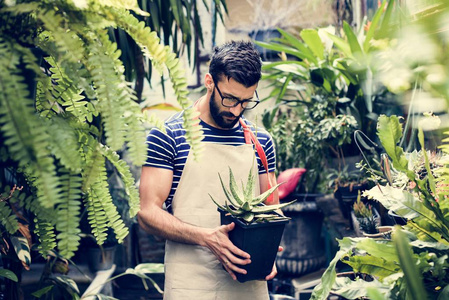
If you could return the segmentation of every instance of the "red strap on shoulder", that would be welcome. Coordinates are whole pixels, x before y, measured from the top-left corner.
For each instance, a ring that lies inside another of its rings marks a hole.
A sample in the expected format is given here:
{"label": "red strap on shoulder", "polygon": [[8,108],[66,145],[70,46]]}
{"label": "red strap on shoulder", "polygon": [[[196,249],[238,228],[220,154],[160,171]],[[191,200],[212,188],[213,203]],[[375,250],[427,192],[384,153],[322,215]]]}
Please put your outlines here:
{"label": "red strap on shoulder", "polygon": [[[244,121],[240,117],[239,121],[242,127],[243,127],[245,142],[247,144],[251,144],[252,142],[255,146],[257,152],[266,171],[267,177],[268,189],[272,188],[269,178],[268,165],[266,155],[260,143],[255,135]],[[267,203],[272,203],[273,201],[273,194],[272,194],[267,198]]]}

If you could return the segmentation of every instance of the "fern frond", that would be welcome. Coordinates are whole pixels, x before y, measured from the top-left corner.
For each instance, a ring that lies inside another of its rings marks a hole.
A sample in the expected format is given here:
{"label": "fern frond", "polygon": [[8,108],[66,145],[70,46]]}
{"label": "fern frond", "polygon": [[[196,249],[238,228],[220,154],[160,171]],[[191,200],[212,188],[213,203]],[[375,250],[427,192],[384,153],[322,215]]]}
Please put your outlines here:
{"label": "fern frond", "polygon": [[43,220],[39,218],[35,218],[34,220],[35,226],[35,232],[37,235],[39,240],[38,249],[39,253],[40,253],[45,256],[48,252],[48,251],[53,250],[56,246],[56,238],[54,226],[49,222]]}
{"label": "fern frond", "polygon": [[49,145],[51,152],[61,163],[64,167],[72,171],[79,172],[81,171],[82,165],[81,157],[79,154],[79,150],[80,146],[78,142],[78,136],[68,118],[64,119],[56,116],[50,120],[46,121],[47,125],[49,140]]}
{"label": "fern frond", "polygon": [[6,231],[10,234],[14,234],[18,229],[19,228],[18,224],[18,220],[17,220],[15,215],[11,209],[5,202],[1,201],[0,202],[0,220],[1,224],[5,227]]}
{"label": "fern frond", "polygon": [[127,125],[127,129],[126,140],[128,148],[129,156],[134,165],[140,166],[144,164],[146,159],[147,151],[146,142],[146,134],[144,126],[144,117],[142,113],[138,104],[134,102],[130,102],[128,106],[128,110],[125,115],[125,120]]}
{"label": "fern frond", "polygon": [[108,227],[111,227],[116,235],[118,242],[121,243],[128,234],[128,229],[119,215],[116,207],[113,203],[109,190],[107,180],[106,171],[104,167],[103,167],[100,174],[95,182],[88,191],[89,207],[88,206],[89,217],[89,221],[91,225],[93,233],[97,240],[97,243],[101,245],[105,240],[107,236],[106,231]]}
{"label": "fern frond", "polygon": [[150,15],[146,12],[140,9],[136,0],[98,0],[99,4],[106,6],[117,8],[120,8],[129,10],[133,10],[134,12],[143,16],[148,16]]}
{"label": "fern frond", "polygon": [[86,138],[85,145],[84,147],[89,149],[83,153],[85,163],[82,174],[83,178],[83,183],[82,190],[87,191],[97,179],[101,172],[102,168],[104,168],[104,158],[102,155],[97,141],[90,136],[84,134],[84,138]]}
{"label": "fern frond", "polygon": [[48,149],[48,138],[45,125],[34,113],[34,103],[29,97],[29,93],[21,75],[17,74],[19,60],[17,55],[11,47],[8,47],[7,43],[0,39],[0,123],[3,124],[0,129],[3,135],[5,145],[7,146],[12,158],[19,163],[19,165],[28,169],[33,176],[33,184],[37,189],[37,193],[39,200],[43,206],[48,208],[57,203],[59,198],[58,191],[58,180],[52,158]]}
{"label": "fern frond", "polygon": [[[43,24],[44,28],[48,30],[47,34],[49,39],[48,44],[53,43],[57,46],[52,48],[53,52],[56,48],[59,56],[59,60],[67,60],[76,63],[82,59],[86,50],[84,43],[82,41],[73,31],[67,30],[65,25],[66,21],[63,15],[55,13],[55,10],[39,9],[37,12],[36,16]],[[43,49],[48,51],[48,46]],[[51,32],[51,35],[48,33]]]}
{"label": "fern frond", "polygon": [[113,17],[112,21],[116,22],[117,26],[121,28],[129,34],[141,47],[143,52],[151,61],[154,67],[163,75],[164,66],[168,69],[170,78],[179,104],[185,110],[184,119],[184,128],[186,131],[186,138],[191,147],[191,150],[194,155],[195,159],[198,159],[202,150],[202,145],[201,141],[203,137],[203,133],[199,124],[198,113],[194,107],[192,107],[192,103],[187,97],[188,93],[187,88],[187,83],[185,77],[185,72],[175,54],[171,51],[169,47],[165,47],[161,44],[156,32],[152,31],[149,27],[146,27],[144,22],[139,22],[139,20],[126,11],[116,10],[111,9],[110,12]]}
{"label": "fern frond", "polygon": [[103,154],[114,166],[120,174],[125,186],[125,191],[129,198],[129,208],[130,206],[129,213],[130,217],[134,217],[140,209],[140,203],[139,194],[137,189],[135,185],[135,181],[129,168],[125,161],[120,159],[117,153],[105,146],[101,148]]}
{"label": "fern frond", "polygon": [[118,73],[115,62],[111,57],[113,53],[118,53],[116,44],[110,42],[107,38],[107,32],[103,31],[96,43],[91,43],[90,51],[92,55],[88,59],[87,67],[91,74],[93,82],[97,92],[98,99],[97,108],[101,114],[107,140],[107,144],[114,150],[120,150],[125,141],[126,130],[124,116],[128,103],[132,100],[126,85],[122,79],[123,73]]}
{"label": "fern frond", "polygon": [[62,66],[56,63],[54,57],[46,57],[45,59],[50,66],[50,70],[52,73],[51,78],[56,84],[49,87],[51,93],[54,99],[61,105],[65,112],[73,114],[80,122],[92,121],[92,113],[89,109],[89,103],[82,94],[82,90],[78,89],[71,79],[66,74]]}
{"label": "fern frond", "polygon": [[158,114],[152,113],[151,114],[147,112],[148,113],[144,113],[144,120],[153,127],[155,127],[162,131],[164,133],[166,133],[165,124],[163,120],[156,115]]}
{"label": "fern frond", "polygon": [[107,237],[107,224],[108,220],[101,204],[100,198],[102,195],[97,193],[96,191],[92,189],[93,185],[89,190],[85,202],[87,208],[88,216],[88,220],[91,227],[92,234],[93,234],[98,244],[101,245],[103,244]]}
{"label": "fern frond", "polygon": [[75,173],[64,172],[60,177],[62,186],[62,201],[56,206],[56,228],[60,234],[57,235],[58,243],[58,249],[62,256],[66,258],[71,258],[76,250],[78,249],[80,237],[79,234],[81,232],[79,228],[80,220],[81,190],[82,184],[82,180],[81,176]]}

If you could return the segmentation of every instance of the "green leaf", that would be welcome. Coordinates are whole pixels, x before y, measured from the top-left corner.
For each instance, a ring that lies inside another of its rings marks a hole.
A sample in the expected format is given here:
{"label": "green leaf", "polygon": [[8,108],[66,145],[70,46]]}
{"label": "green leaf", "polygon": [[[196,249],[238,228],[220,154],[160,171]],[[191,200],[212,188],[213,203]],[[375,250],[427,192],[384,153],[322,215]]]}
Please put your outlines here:
{"label": "green leaf", "polygon": [[[365,40],[363,46],[365,53],[368,53],[370,46],[370,42],[374,35],[376,30],[377,30],[384,8],[386,4],[385,0],[380,7],[377,10],[374,15],[369,28],[368,32],[366,33]],[[393,3],[389,3],[390,6]]]}
{"label": "green leaf", "polygon": [[[399,122],[399,118],[395,116],[388,117],[384,115],[380,115],[378,119],[378,127],[377,134],[385,150],[393,162],[393,165],[397,170],[405,172],[409,174],[408,166],[408,162],[401,147],[397,146],[399,142],[402,135],[402,127]],[[410,176],[414,178],[414,174]]]}
{"label": "green leaf", "polygon": [[276,51],[281,52],[285,52],[286,54],[290,54],[303,60],[307,58],[307,55],[306,55],[302,52],[288,46],[276,43],[270,42],[272,43],[262,42],[257,42],[256,40],[255,44],[267,49]]}
{"label": "green leaf", "polygon": [[244,201],[238,198],[234,198],[228,190],[224,183],[220,174],[218,174],[223,191],[226,197],[231,204],[236,208],[242,207],[241,206]]}
{"label": "green leaf", "polygon": [[257,206],[252,209],[252,212],[257,213],[263,213],[273,211],[287,206],[295,202],[297,200],[293,200],[293,201],[287,203],[268,205],[262,205],[262,203],[261,202],[261,206]]}
{"label": "green leaf", "polygon": [[40,298],[44,295],[48,293],[50,291],[56,286],[54,285],[51,285],[47,286],[31,294],[35,297]]}
{"label": "green leaf", "polygon": [[306,59],[311,63],[316,64],[317,66],[318,62],[316,58],[313,54],[310,48],[309,48],[302,42],[297,38],[291,34],[279,28],[278,29],[278,30],[282,35],[285,40],[298,50],[298,52],[302,57],[302,59]]}
{"label": "green leaf", "polygon": [[244,199],[245,201],[249,201],[253,196],[254,188],[255,182],[254,184],[253,167],[251,167],[250,170],[247,181],[246,188],[246,190],[243,186],[243,182],[242,185],[242,189],[244,192]]}
{"label": "green leaf", "polygon": [[346,57],[352,57],[352,54],[350,46],[345,40],[339,37],[328,32],[325,32],[334,43],[336,46],[338,48],[344,53]]}
{"label": "green leaf", "polygon": [[15,282],[18,282],[18,279],[15,273],[10,270],[2,268],[0,268],[0,277],[3,277]]}
{"label": "green leaf", "polygon": [[29,267],[31,263],[31,259],[30,250],[27,239],[25,237],[21,236],[11,236],[10,238],[13,245],[15,251],[20,261],[25,265]]}
{"label": "green leaf", "polygon": [[336,280],[336,266],[338,262],[355,248],[362,238],[348,238],[346,237],[341,240],[338,240],[340,248],[330,263],[328,267],[321,278],[321,281],[314,289],[310,299],[312,300],[327,299],[328,296]]}
{"label": "green leaf", "polygon": [[352,55],[356,56],[358,54],[362,54],[363,52],[356,35],[353,31],[350,25],[345,21],[343,23],[343,29],[348,40],[349,45],[351,50]]}
{"label": "green leaf", "polygon": [[306,42],[307,46],[311,49],[313,53],[318,59],[323,60],[324,58],[324,47],[320,37],[319,38],[318,32],[314,29],[305,29],[301,31],[300,35],[302,39]]}
{"label": "green leaf", "polygon": [[369,274],[377,278],[382,281],[384,278],[396,273],[400,270],[399,266],[397,262],[389,261],[384,259],[380,256],[367,255],[365,256],[352,256],[348,258],[345,262],[353,268],[354,272],[358,273]]}
{"label": "green leaf", "polygon": [[146,274],[155,273],[164,273],[164,264],[158,263],[143,263],[139,264],[133,269],[137,272],[146,273]]}
{"label": "green leaf", "polygon": [[[256,197],[252,200],[252,204],[255,205],[264,202],[279,186],[285,183],[286,182],[282,182],[274,186],[260,195]],[[289,204],[295,202],[293,201],[291,202],[289,202]]]}
{"label": "green leaf", "polygon": [[393,239],[399,258],[401,267],[403,271],[406,282],[408,299],[419,300],[428,299],[423,283],[421,273],[418,269],[416,263],[416,258],[409,245],[409,241],[398,225],[393,234]]}
{"label": "green leaf", "polygon": [[[243,203],[243,200],[241,195],[240,197],[238,190],[238,186],[236,182],[235,178],[231,169],[230,167],[229,170],[229,174],[230,178],[229,185],[230,190],[233,197],[237,203]],[[241,205],[237,206],[238,207]]]}

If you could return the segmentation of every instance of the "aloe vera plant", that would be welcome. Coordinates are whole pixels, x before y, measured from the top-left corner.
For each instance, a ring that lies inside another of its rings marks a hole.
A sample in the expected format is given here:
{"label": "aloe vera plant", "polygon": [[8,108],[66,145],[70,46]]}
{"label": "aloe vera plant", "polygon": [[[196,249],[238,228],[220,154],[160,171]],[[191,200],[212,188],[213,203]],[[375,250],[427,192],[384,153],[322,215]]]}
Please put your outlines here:
{"label": "aloe vera plant", "polygon": [[263,203],[282,183],[280,183],[274,186],[260,195],[254,197],[254,191],[255,179],[251,168],[246,185],[246,187],[242,180],[242,190],[239,189],[231,168],[229,168],[229,189],[226,187],[220,174],[218,174],[226,199],[224,205],[220,205],[209,193],[209,195],[212,200],[218,207],[224,211],[226,211],[232,215],[245,221],[248,223],[259,222],[278,219],[284,219],[287,218],[275,212],[276,210],[284,207],[296,201],[295,200],[287,203],[272,205],[266,205]]}

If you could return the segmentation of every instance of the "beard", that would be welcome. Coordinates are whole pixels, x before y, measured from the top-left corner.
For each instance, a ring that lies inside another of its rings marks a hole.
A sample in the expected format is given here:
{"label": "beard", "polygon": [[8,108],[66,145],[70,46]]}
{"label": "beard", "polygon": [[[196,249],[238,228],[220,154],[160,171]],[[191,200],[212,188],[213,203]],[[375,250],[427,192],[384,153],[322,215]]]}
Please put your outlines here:
{"label": "beard", "polygon": [[[221,104],[220,107],[215,100],[215,89],[212,93],[210,100],[210,112],[213,119],[218,126],[225,129],[230,129],[234,127],[239,120],[239,119],[243,114],[244,110],[237,118],[235,115],[228,111],[220,111]],[[226,118],[236,118],[232,120]]]}

